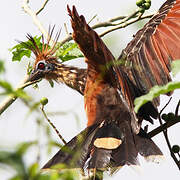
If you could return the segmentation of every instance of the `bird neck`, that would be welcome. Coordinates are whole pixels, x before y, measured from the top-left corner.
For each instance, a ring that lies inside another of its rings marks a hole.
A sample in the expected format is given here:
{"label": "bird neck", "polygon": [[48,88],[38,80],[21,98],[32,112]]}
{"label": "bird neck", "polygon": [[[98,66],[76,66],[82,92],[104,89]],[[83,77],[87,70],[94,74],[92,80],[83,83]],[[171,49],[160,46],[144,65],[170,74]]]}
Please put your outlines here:
{"label": "bird neck", "polygon": [[86,82],[87,71],[86,69],[76,68],[78,67],[68,66],[60,63],[56,65],[55,69],[53,74],[51,74],[51,78],[49,79],[53,79],[57,81],[58,82],[66,84],[66,85],[82,94],[83,96]]}

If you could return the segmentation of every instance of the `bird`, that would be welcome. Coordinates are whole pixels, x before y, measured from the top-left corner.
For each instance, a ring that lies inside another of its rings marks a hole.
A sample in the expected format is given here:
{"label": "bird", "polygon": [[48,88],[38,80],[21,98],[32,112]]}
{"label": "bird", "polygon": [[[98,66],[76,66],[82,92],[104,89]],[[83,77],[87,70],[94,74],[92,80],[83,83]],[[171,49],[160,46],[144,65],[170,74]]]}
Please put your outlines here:
{"label": "bird", "polygon": [[25,47],[33,52],[35,56],[35,62],[32,68],[32,71],[29,77],[28,81],[34,81],[39,79],[44,78],[49,81],[54,80],[54,81],[66,84],[69,87],[76,90],[78,92],[83,95],[85,87],[85,83],[86,79],[87,71],[86,69],[79,68],[71,66],[68,66],[64,64],[60,63],[54,55],[57,49],[56,46],[58,38],[59,38],[60,32],[57,33],[55,39],[54,39],[52,47],[50,49],[50,42],[52,39],[52,37],[55,26],[52,27],[54,28],[49,27],[48,35],[49,34],[46,44],[44,41],[44,36],[42,36],[42,49],[38,46],[32,35],[28,34],[27,34],[26,38],[30,41],[26,42],[21,41],[20,43],[22,43]]}
{"label": "bird", "polygon": [[[88,65],[87,71],[82,69],[82,80],[78,79],[78,70],[71,71],[68,67],[58,62],[54,56],[55,46],[49,51],[47,46],[40,51],[32,37],[28,36],[33,45],[28,47],[34,52],[36,59],[33,71],[30,78],[32,80],[45,77],[48,80],[54,80],[62,82],[75,89],[84,95],[85,107],[88,119],[87,128],[65,145],[43,168],[49,168],[54,165],[60,163],[65,163],[68,167],[75,168],[80,168],[84,170],[93,169],[109,169],[112,173],[117,169],[125,165],[139,165],[137,155],[139,154],[145,157],[145,159],[154,161],[158,157],[163,156],[160,150],[142,129],[141,124],[143,119],[153,122],[152,118],[156,118],[158,114],[156,107],[159,103],[157,98],[153,103],[145,104],[141,109],[140,113],[135,114],[133,108],[133,102],[135,98],[146,93],[155,85],[162,85],[172,80],[169,75],[170,69],[170,64],[172,61],[180,58],[180,53],[177,51],[180,44],[178,28],[180,24],[179,16],[180,0],[167,0],[159,10],[143,28],[137,32],[133,39],[122,52],[118,59],[116,60],[95,31],[90,28],[83,15],[79,16],[75,7],[73,5],[72,12],[68,6],[68,12],[71,18],[71,22],[73,30],[73,38],[79,46],[85,57],[85,60]],[[66,74],[75,72],[75,81]],[[73,81],[69,84],[64,81],[68,82]],[[70,150],[67,153],[66,149]]]}

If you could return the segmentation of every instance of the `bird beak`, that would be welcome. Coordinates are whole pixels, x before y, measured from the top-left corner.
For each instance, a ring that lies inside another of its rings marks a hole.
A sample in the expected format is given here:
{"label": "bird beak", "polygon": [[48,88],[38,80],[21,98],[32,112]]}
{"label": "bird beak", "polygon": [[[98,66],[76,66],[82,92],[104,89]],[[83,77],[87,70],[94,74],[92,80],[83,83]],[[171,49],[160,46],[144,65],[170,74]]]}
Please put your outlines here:
{"label": "bird beak", "polygon": [[44,73],[41,71],[34,69],[36,70],[33,70],[29,76],[28,81],[32,81],[30,82],[43,78],[44,77]]}

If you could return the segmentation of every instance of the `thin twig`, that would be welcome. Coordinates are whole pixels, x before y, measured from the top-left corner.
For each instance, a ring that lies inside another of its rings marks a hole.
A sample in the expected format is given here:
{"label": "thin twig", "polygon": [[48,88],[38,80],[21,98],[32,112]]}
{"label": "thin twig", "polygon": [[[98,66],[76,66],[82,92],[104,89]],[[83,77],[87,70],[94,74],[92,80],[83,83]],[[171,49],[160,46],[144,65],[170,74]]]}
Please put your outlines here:
{"label": "thin twig", "polygon": [[102,37],[109,33],[119,29],[124,28],[138,21],[143,19],[152,17],[152,14],[149,15],[140,17],[137,17],[131,20],[125,22],[117,26],[105,31],[99,35],[101,36],[99,37]]}
{"label": "thin twig", "polygon": [[161,110],[159,114],[160,116],[164,110],[169,104],[172,99],[172,97],[170,97],[170,98],[163,108]]}
{"label": "thin twig", "polygon": [[[101,27],[105,27],[116,26],[124,23],[128,21],[132,18],[133,18],[132,20],[136,19],[140,20],[148,18],[151,18],[154,14],[145,15],[140,17],[135,14],[138,12],[135,12],[130,15],[128,16],[121,16],[114,18],[110,19],[110,20],[98,23],[92,26],[92,29],[100,28]],[[119,20],[122,20],[118,23],[112,23]]]}
{"label": "thin twig", "polygon": [[175,116],[178,116],[178,113],[180,104],[180,100],[179,100],[177,105],[176,108],[175,112]]}
{"label": "thin twig", "polygon": [[43,114],[45,118],[55,131],[64,144],[66,145],[67,143],[63,137],[62,136],[54,125],[51,121],[47,116],[44,110],[44,106],[42,106],[41,109]]}
{"label": "thin twig", "polygon": [[[147,19],[145,18],[150,18],[154,15],[152,14],[148,14],[150,15],[143,16],[140,18],[137,17],[132,20],[127,22],[127,23],[122,24],[116,27],[114,27],[108,30],[103,32],[104,33],[99,34],[100,37],[102,37],[108,34],[109,33],[119,29],[127,27],[127,26],[136,22],[140,20]],[[115,25],[110,22],[103,22],[92,26],[91,28],[94,29],[102,27],[115,26]],[[69,34],[69,35],[58,43],[59,47],[63,45],[63,44],[72,40],[73,39],[71,34]],[[122,17],[121,15],[119,18]],[[118,20],[118,17],[117,18]]]}
{"label": "thin twig", "polygon": [[[164,129],[163,132],[166,142],[170,152],[171,156],[179,169],[180,171],[180,164],[178,160],[172,150],[172,147],[169,140],[168,135],[168,131],[167,133],[168,129]],[[172,99],[170,99],[163,109],[160,111],[158,118],[161,126],[163,125],[161,118],[161,114],[163,111],[167,106],[171,100]]]}
{"label": "thin twig", "polygon": [[95,15],[89,20],[87,24],[90,24],[97,16],[97,14]]}
{"label": "thin twig", "polygon": [[45,0],[45,1],[42,6],[36,13],[37,16],[45,7],[49,1],[50,0]]}

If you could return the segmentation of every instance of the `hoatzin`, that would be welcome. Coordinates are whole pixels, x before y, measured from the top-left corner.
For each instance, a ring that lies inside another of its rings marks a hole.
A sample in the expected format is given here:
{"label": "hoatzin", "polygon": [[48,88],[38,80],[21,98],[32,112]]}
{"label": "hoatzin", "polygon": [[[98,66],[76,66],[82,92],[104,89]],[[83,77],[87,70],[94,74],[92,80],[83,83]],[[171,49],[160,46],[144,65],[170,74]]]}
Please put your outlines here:
{"label": "hoatzin", "polygon": [[27,36],[31,40],[33,45],[27,45],[34,53],[36,57],[34,68],[29,80],[44,78],[48,80],[55,80],[59,82],[63,82],[69,86],[84,94],[85,108],[88,120],[87,128],[65,145],[43,168],[48,168],[59,163],[64,163],[70,168],[80,168],[84,170],[94,169],[107,170],[113,171],[125,165],[138,165],[137,155],[140,154],[147,160],[156,160],[156,157],[162,156],[161,151],[141,128],[141,123],[143,119],[153,122],[152,118],[157,118],[158,113],[156,107],[158,104],[158,100],[144,105],[136,115],[133,110],[133,100],[137,97],[146,93],[155,85],[162,85],[172,80],[169,75],[170,69],[170,64],[172,61],[180,58],[180,53],[178,47],[180,47],[180,0],[167,0],[158,11],[144,27],[136,34],[134,38],[121,53],[120,57],[116,60],[95,31],[90,28],[83,16],[79,16],[74,6],[72,12],[68,6],[68,12],[71,18],[71,22],[73,30],[73,38],[79,46],[85,57],[85,60],[88,65],[87,71],[85,70],[66,66],[58,62],[57,58],[53,55],[55,51],[55,46],[49,50],[48,45],[44,45],[41,51],[31,36]]}

